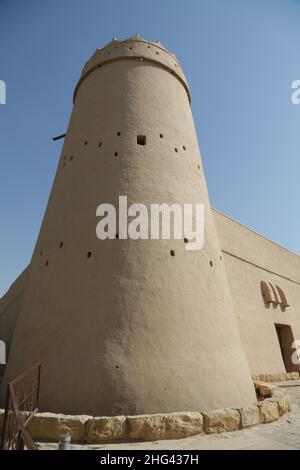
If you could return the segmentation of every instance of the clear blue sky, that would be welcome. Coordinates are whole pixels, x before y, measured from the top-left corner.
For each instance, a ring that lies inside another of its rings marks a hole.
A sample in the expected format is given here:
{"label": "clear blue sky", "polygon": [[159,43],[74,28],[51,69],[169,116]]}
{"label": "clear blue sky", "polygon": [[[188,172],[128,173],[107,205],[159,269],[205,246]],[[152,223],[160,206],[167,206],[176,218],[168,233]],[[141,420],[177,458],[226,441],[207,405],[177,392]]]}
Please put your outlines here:
{"label": "clear blue sky", "polygon": [[268,237],[294,251],[300,252],[300,219],[299,215],[300,191],[300,107],[291,103],[291,82],[300,78],[299,46],[300,42],[300,0],[94,0],[0,0],[0,79],[5,81],[7,86],[7,105],[0,105],[0,207],[1,221],[0,244],[0,295],[6,290],[30,260],[49,194],[61,148],[61,142],[52,143],[52,136],[65,132],[72,107],[72,92],[84,63],[97,47],[102,47],[115,36],[121,40],[137,33],[151,40],[159,39],[180,61],[188,79],[192,94],[192,104],[211,200],[213,206]]}

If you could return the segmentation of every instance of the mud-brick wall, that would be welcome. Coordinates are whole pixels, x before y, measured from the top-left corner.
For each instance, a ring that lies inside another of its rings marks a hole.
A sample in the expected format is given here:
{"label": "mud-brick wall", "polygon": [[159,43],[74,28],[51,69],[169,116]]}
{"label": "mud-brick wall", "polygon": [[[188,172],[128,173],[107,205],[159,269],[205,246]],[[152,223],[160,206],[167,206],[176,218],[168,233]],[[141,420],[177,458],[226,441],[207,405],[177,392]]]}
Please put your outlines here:
{"label": "mud-brick wall", "polygon": [[[294,350],[289,347],[292,345],[283,344],[283,349],[286,356],[284,362],[283,360],[275,325],[280,325],[285,331],[290,329],[294,340],[300,340],[300,257],[277,244],[224,215],[214,210],[214,219],[216,224],[233,301],[242,341],[248,362],[253,375],[266,374],[275,374],[300,370],[298,366],[286,360],[292,356]],[[284,308],[279,304],[265,302],[262,294],[261,285],[262,280],[275,286],[279,286],[285,293],[289,306]],[[292,338],[289,334],[286,343],[292,343]]]}

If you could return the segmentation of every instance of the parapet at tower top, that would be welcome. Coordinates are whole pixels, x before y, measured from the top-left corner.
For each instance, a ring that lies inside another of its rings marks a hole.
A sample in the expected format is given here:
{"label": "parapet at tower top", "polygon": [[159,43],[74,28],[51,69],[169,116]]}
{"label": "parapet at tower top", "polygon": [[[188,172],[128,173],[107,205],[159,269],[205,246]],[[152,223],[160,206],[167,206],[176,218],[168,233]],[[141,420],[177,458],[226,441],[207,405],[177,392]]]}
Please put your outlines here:
{"label": "parapet at tower top", "polygon": [[80,85],[87,75],[88,75],[93,71],[115,61],[123,59],[129,59],[150,62],[164,68],[167,71],[176,77],[182,84],[186,90],[189,101],[191,101],[189,88],[186,79],[179,63],[175,55],[167,50],[158,40],[153,42],[147,40],[137,34],[127,39],[121,41],[114,37],[107,45],[102,48],[98,48],[86,63],[83,69],[78,83],[74,92],[74,100],[75,102],[77,92]]}
{"label": "parapet at tower top", "polygon": [[156,46],[162,49],[172,56],[176,60],[177,60],[175,54],[174,54],[170,52],[161,44],[159,40],[154,41],[150,41],[144,38],[140,35],[139,34],[135,34],[135,35],[123,40],[119,40],[115,37],[113,37],[111,41],[105,46],[103,48],[99,48],[96,50],[100,50],[105,48],[111,45],[116,45],[125,43],[130,42],[134,42],[138,41],[146,43],[146,44]]}

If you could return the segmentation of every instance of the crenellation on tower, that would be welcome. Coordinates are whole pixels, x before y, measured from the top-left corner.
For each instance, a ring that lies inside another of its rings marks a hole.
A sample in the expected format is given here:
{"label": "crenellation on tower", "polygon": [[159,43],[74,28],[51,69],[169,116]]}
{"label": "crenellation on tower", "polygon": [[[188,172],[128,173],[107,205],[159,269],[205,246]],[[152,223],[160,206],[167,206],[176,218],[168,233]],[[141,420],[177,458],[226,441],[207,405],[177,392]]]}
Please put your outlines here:
{"label": "crenellation on tower", "polygon": [[112,61],[121,60],[138,60],[143,59],[144,61],[155,62],[168,70],[172,74],[178,78],[185,88],[188,95],[189,100],[191,100],[189,88],[185,76],[175,55],[166,50],[161,44],[160,42],[150,42],[139,36],[138,37],[134,37],[121,41],[116,40],[109,43],[104,47],[100,49],[96,49],[95,53],[91,57],[84,66],[78,83],[74,92],[73,101],[75,102],[78,89],[83,80],[91,73],[104,66]]}

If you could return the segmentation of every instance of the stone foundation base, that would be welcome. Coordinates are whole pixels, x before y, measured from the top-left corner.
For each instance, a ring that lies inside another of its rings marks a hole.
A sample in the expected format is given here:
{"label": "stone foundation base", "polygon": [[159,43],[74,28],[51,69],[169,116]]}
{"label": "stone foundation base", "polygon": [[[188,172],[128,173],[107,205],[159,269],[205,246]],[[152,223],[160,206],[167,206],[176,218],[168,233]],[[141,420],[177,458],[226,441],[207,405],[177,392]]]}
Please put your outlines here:
{"label": "stone foundation base", "polygon": [[[57,442],[61,434],[70,434],[72,442],[101,443],[107,443],[125,441],[147,441],[183,438],[203,433],[207,434],[228,431],[233,431],[255,425],[269,423],[276,420],[281,416],[291,410],[291,397],[287,392],[275,386],[264,383],[256,382],[255,386],[259,391],[262,397],[267,396],[271,397],[247,407],[236,409],[231,408],[221,409],[205,412],[178,412],[163,414],[150,414],[130,416],[98,417],[83,415],[67,415],[44,412],[35,414],[28,430],[34,441],[46,441]],[[4,415],[4,410],[0,410],[0,428],[2,428]]]}
{"label": "stone foundation base", "polygon": [[290,372],[288,373],[269,374],[265,374],[253,375],[252,376],[253,381],[274,382],[288,381],[295,380],[299,380],[299,372]]}

